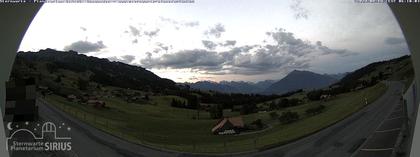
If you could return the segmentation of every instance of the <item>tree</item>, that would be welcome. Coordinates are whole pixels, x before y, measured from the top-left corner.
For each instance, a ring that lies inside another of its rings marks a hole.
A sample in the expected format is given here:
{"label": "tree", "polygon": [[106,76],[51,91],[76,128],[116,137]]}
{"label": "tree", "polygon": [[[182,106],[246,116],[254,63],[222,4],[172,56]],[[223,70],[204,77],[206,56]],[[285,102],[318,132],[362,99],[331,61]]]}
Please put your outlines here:
{"label": "tree", "polygon": [[241,114],[245,114],[244,115],[257,112],[257,109],[256,104],[252,103],[250,104],[244,104],[241,111]]}
{"label": "tree", "polygon": [[86,90],[89,84],[89,81],[87,80],[85,80],[81,78],[79,78],[78,81],[78,88],[81,90]]}
{"label": "tree", "polygon": [[315,91],[311,91],[307,93],[307,97],[308,99],[313,101],[318,100],[320,100],[320,96],[321,96],[323,91],[321,90],[313,90]]}
{"label": "tree", "polygon": [[58,83],[62,82],[61,81],[61,76],[57,76],[57,77],[54,81]]}
{"label": "tree", "polygon": [[144,100],[150,100],[149,95],[147,94],[144,96]]}
{"label": "tree", "polygon": [[192,107],[195,107],[197,110],[197,120],[199,120],[200,114],[199,116],[200,112],[200,104],[199,99],[197,95],[192,95],[190,100],[189,103],[191,104],[188,104]]}
{"label": "tree", "polygon": [[269,114],[272,120],[273,119],[277,119],[279,116],[277,112],[273,111],[274,112],[270,112],[270,114]]}
{"label": "tree", "polygon": [[319,105],[314,107],[308,108],[305,112],[306,114],[314,116],[312,115],[315,115],[321,113],[325,110],[325,106],[323,105]]}
{"label": "tree", "polygon": [[382,71],[378,73],[378,78],[382,80],[385,79],[385,76],[383,72]]}
{"label": "tree", "polygon": [[275,101],[271,101],[269,105],[269,109],[270,111],[275,110],[279,109],[278,108],[278,107]]}
{"label": "tree", "polygon": [[287,112],[283,112],[279,118],[279,121],[284,124],[289,124],[295,121],[299,120],[299,114],[297,112],[285,111]]}
{"label": "tree", "polygon": [[222,105],[216,104],[218,105],[215,105],[211,106],[210,111],[209,109],[210,115],[210,117],[213,119],[218,119],[223,117],[223,109]]}
{"label": "tree", "polygon": [[183,108],[187,107],[185,105],[185,101],[183,101],[173,98],[171,102],[171,106],[174,107]]}
{"label": "tree", "polygon": [[265,126],[264,125],[261,119],[258,119],[254,121],[250,124],[257,126],[256,127],[258,128],[256,129],[261,129]]}
{"label": "tree", "polygon": [[47,63],[46,66],[46,68],[49,73],[53,73],[57,71],[58,69],[58,68],[55,64],[49,63]]}

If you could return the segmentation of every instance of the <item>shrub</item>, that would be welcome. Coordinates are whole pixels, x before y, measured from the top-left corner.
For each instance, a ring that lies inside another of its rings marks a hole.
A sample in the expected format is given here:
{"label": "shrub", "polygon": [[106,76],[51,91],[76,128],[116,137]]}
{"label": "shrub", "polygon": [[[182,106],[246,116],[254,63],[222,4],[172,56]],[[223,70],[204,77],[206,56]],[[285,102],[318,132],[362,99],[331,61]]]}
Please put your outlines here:
{"label": "shrub", "polygon": [[256,129],[261,129],[265,126],[264,125],[261,119],[258,119],[254,121],[250,124],[257,126],[256,127],[258,128]]}
{"label": "shrub", "polygon": [[296,121],[299,120],[299,114],[296,112],[287,111],[283,112],[279,118],[279,121],[284,124],[288,124]]}
{"label": "shrub", "polygon": [[305,111],[307,113],[305,114],[311,115],[315,115],[321,113],[325,110],[325,106],[323,105],[318,105],[320,106],[312,107],[310,108]]}
{"label": "shrub", "polygon": [[270,112],[269,114],[272,120],[273,119],[277,119],[279,116],[277,112]]}
{"label": "shrub", "polygon": [[213,119],[218,119],[223,117],[223,106],[221,105],[215,105],[211,106],[209,111],[210,113],[210,117]]}

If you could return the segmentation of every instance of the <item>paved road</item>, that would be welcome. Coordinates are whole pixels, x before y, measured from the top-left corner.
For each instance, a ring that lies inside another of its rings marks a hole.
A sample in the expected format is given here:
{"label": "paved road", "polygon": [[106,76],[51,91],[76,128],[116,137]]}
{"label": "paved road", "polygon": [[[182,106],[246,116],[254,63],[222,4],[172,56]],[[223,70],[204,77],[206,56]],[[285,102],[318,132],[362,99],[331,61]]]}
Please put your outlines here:
{"label": "paved road", "polygon": [[165,157],[171,157],[176,155],[168,152],[163,152],[142,146],[130,143],[96,129],[95,128],[77,120],[61,111],[46,104],[42,101],[38,101],[39,113],[42,119],[52,122],[56,124],[67,123],[67,125],[71,127],[71,130],[68,135],[71,139],[72,145],[72,150],[75,156],[82,157],[143,157],[141,156],[150,157],[160,156]]}
{"label": "paved road", "polygon": [[[258,157],[303,157],[307,156],[316,157],[335,157],[339,156],[342,157],[351,156],[358,148],[376,129],[388,115],[392,112],[395,105],[399,103],[400,94],[403,84],[396,82],[388,82],[389,87],[386,93],[380,98],[372,104],[342,121],[317,133],[292,143],[279,147],[264,151],[247,154],[235,155],[225,155],[228,156]],[[44,119],[59,123],[64,121],[73,128],[70,133],[72,140],[73,151],[81,157],[94,157],[98,156],[102,157],[135,156],[155,157],[160,156],[166,157],[173,156],[187,157],[196,156],[204,156],[191,154],[161,151],[143,146],[130,143],[98,130],[71,117],[61,111],[40,102],[39,107],[40,114]]]}
{"label": "paved road", "polygon": [[357,149],[376,129],[381,123],[393,110],[395,105],[399,103],[400,94],[403,86],[401,83],[395,82],[388,82],[389,87],[386,93],[376,101],[363,109],[342,121],[313,135],[290,144],[255,154],[251,155],[245,155],[243,156],[268,157],[304,157],[308,156],[315,157],[344,157],[351,156]]}
{"label": "paved road", "polygon": [[406,116],[404,116],[404,112],[403,105],[399,104],[399,105],[395,106],[393,111],[381,124],[375,131],[360,148],[357,153],[354,154],[354,157],[389,157],[393,155],[395,149],[398,144],[399,140],[401,140],[402,135],[401,133],[404,122],[407,122]]}

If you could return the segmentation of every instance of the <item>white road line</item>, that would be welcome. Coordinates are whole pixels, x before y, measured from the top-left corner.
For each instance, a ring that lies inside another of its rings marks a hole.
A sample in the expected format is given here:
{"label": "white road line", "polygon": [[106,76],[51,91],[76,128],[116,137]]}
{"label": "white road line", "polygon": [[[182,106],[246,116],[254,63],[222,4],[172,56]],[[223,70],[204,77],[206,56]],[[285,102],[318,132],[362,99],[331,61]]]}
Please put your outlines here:
{"label": "white road line", "polygon": [[399,117],[387,119],[385,119],[385,121],[397,119],[404,118],[404,116],[401,116]]}
{"label": "white road line", "polygon": [[394,110],[391,114],[398,112],[403,112],[403,109],[397,109],[399,110]]}
{"label": "white road line", "polygon": [[384,148],[380,149],[359,149],[362,151],[381,151],[392,150],[395,148]]}
{"label": "white road line", "polygon": [[383,130],[379,131],[375,131],[375,133],[381,133],[395,131],[402,129],[400,128],[393,128],[395,129]]}

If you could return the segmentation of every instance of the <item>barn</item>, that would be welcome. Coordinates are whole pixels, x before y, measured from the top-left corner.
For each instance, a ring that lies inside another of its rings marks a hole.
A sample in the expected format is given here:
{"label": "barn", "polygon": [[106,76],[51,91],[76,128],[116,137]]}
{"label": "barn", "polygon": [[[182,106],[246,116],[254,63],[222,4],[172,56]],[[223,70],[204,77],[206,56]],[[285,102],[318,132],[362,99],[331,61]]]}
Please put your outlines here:
{"label": "barn", "polygon": [[220,119],[212,129],[212,133],[218,135],[237,134],[239,134],[242,129],[244,128],[244,124],[243,120],[241,116],[237,116],[239,117],[229,117],[221,119]]}

